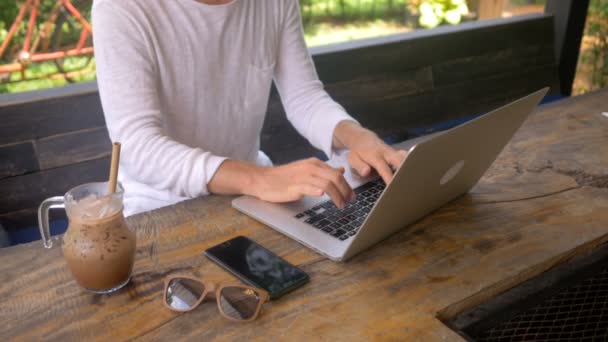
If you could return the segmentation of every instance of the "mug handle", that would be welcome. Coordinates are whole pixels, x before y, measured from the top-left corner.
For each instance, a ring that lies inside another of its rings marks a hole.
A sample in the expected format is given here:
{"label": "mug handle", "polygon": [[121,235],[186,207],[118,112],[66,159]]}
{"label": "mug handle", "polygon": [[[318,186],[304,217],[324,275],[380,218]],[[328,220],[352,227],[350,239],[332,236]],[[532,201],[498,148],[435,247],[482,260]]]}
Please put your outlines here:
{"label": "mug handle", "polygon": [[65,208],[64,197],[62,196],[56,196],[44,200],[39,207],[38,212],[38,219],[39,227],[41,235],[45,248],[51,248],[53,244],[51,238],[49,220],[49,209]]}

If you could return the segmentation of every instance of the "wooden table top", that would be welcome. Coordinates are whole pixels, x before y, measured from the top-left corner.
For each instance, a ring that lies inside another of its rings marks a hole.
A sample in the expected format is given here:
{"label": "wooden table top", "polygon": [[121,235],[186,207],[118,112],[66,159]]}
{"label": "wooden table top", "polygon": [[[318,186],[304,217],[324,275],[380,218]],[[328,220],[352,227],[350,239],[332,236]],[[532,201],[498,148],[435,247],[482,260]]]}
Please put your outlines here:
{"label": "wooden table top", "polygon": [[[112,295],[93,295],[81,290],[70,275],[57,242],[52,250],[45,250],[40,241],[0,250],[0,334],[3,340],[50,338],[56,340],[164,340],[189,338],[199,340],[370,340],[461,340],[460,336],[444,325],[442,321],[556,265],[574,255],[581,254],[608,240],[608,119],[600,114],[608,110],[608,88],[594,93],[557,102],[539,108],[527,121],[480,182],[471,192],[345,263],[333,262],[231,208],[230,197],[213,196],[189,201],[129,218],[129,223],[137,230],[138,244],[134,275],[128,287]],[[162,305],[163,278],[171,272],[179,271],[210,279],[236,280],[203,256],[203,249],[237,235],[248,236],[305,270],[311,277],[310,283],[278,300],[265,304],[263,314],[253,323],[234,324],[219,316],[215,304],[208,303],[187,314],[172,313]]]}

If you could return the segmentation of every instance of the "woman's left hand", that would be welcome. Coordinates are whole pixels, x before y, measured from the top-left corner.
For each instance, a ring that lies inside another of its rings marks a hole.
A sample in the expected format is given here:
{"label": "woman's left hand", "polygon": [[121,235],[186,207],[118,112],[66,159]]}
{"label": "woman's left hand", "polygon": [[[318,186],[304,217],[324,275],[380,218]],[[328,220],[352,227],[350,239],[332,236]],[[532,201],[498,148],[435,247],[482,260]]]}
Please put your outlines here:
{"label": "woman's left hand", "polygon": [[398,168],[407,156],[407,152],[403,150],[397,150],[386,144],[373,132],[360,126],[356,123],[351,121],[344,121],[337,124],[334,134],[334,146],[339,147],[345,147],[350,150],[348,161],[350,165],[359,175],[364,177],[368,176],[374,168],[387,185],[392,180],[393,170]]}

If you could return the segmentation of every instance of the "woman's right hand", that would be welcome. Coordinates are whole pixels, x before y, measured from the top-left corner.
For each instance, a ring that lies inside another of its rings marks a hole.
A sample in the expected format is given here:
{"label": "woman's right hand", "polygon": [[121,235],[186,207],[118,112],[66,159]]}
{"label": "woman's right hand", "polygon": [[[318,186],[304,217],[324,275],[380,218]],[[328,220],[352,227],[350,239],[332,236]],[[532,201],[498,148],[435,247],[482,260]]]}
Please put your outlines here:
{"label": "woman's right hand", "polygon": [[316,158],[310,158],[275,167],[266,167],[258,168],[250,189],[249,194],[266,201],[275,202],[286,202],[298,200],[305,196],[321,196],[325,193],[330,197],[337,207],[342,208],[355,196],[353,191],[344,178],[344,168],[333,168],[325,163]]}

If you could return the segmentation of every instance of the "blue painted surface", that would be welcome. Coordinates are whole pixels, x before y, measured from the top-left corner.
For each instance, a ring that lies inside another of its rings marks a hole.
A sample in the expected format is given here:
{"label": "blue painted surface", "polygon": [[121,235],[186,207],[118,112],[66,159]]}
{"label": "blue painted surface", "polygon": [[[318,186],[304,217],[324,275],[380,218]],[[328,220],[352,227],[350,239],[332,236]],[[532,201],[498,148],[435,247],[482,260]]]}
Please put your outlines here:
{"label": "blue painted surface", "polygon": [[540,104],[541,105],[549,103],[563,99],[567,98],[567,96],[559,95],[548,95],[544,97]]}
{"label": "blue painted surface", "polygon": [[[41,237],[38,226],[30,226],[27,227],[9,231],[9,238],[12,245],[27,243],[32,241],[41,240]],[[51,235],[55,235],[64,233],[67,229],[68,224],[67,220],[55,220],[50,222]]]}
{"label": "blue painted surface", "polygon": [[0,248],[6,247],[11,245],[9,236],[8,235],[8,234],[2,225],[0,223]]}
{"label": "blue painted surface", "polygon": [[[478,117],[486,113],[477,114],[453,120],[442,121],[442,122],[424,127],[424,126],[406,131],[408,132],[404,135],[400,135],[388,137],[384,139],[386,143],[393,144],[401,141],[418,137],[424,135],[446,130],[454,127],[469,121]],[[539,106],[560,100],[567,97],[560,95],[546,95],[540,103]]]}

